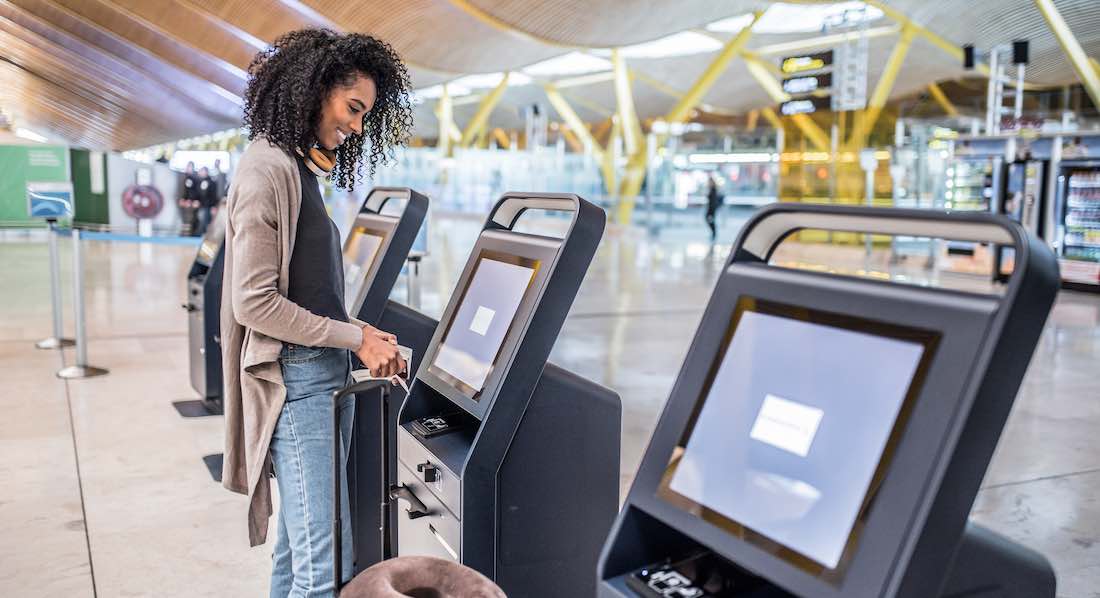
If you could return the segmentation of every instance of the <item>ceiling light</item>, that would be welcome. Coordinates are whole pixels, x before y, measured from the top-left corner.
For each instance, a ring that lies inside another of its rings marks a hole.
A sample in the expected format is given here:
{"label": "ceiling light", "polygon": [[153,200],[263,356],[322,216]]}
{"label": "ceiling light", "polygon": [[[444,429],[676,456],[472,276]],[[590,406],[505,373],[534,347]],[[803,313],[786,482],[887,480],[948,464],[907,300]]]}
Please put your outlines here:
{"label": "ceiling light", "polygon": [[31,130],[24,128],[16,128],[13,133],[19,137],[32,141],[40,143],[44,143],[48,142],[48,138]]}
{"label": "ceiling light", "polygon": [[[463,88],[474,89],[495,88],[500,84],[504,76],[502,72],[493,73],[469,75],[455,80],[448,84],[448,89],[452,85],[456,85]],[[514,72],[509,74],[508,81],[508,86],[520,86],[530,84],[532,80],[528,75],[520,72]]]}
{"label": "ceiling light", "polygon": [[[436,85],[414,91],[414,94],[420,98],[427,99],[441,98],[443,94],[443,85]],[[472,94],[471,89],[450,82],[447,86],[448,95],[453,98]]]}
{"label": "ceiling light", "polygon": [[[753,28],[754,33],[771,34],[820,32],[828,26],[854,25],[864,21],[874,21],[884,16],[881,10],[858,1],[823,4],[798,4],[778,2],[772,3]],[[706,26],[708,30],[718,32],[737,33],[750,23],[753,15],[745,14],[713,22]]]}
{"label": "ceiling light", "polygon": [[[709,36],[691,31],[683,31],[656,40],[619,48],[620,55],[625,58],[644,59],[653,59],[712,52],[721,48],[723,44],[719,41]],[[599,50],[595,52],[606,56],[610,56],[610,50]]]}
{"label": "ceiling light", "polygon": [[548,77],[585,74],[590,73],[608,71],[612,69],[612,64],[604,58],[581,52],[571,52],[530,65],[521,70],[528,75],[539,77]]}

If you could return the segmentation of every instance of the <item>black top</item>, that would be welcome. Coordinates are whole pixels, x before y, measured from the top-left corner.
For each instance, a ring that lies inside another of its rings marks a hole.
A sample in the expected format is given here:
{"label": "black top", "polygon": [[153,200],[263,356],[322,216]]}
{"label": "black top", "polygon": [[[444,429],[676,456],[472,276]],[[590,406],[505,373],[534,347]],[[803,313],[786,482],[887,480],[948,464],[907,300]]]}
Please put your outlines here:
{"label": "black top", "polygon": [[297,224],[297,231],[289,268],[288,299],[316,315],[322,316],[345,322],[349,321],[344,304],[344,283],[342,254],[338,229],[327,213],[316,178],[299,158],[298,163],[302,192],[301,206]]}
{"label": "black top", "polygon": [[218,186],[216,180],[209,176],[204,177],[200,176],[196,178],[198,198],[202,207],[216,207],[219,202]]}

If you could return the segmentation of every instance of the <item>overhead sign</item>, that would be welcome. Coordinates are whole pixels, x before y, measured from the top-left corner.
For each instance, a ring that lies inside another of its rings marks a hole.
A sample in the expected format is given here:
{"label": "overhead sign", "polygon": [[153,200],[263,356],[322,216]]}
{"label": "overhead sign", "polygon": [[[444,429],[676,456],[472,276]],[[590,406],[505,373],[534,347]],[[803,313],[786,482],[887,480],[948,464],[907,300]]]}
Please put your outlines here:
{"label": "overhead sign", "polygon": [[832,49],[827,51],[816,53],[799,55],[783,58],[780,64],[781,71],[786,75],[820,70],[832,65],[834,57]]}
{"label": "overhead sign", "polygon": [[71,183],[57,182],[29,182],[26,185],[27,193],[28,217],[37,218],[56,219],[73,215],[73,187]]}
{"label": "overhead sign", "polygon": [[829,97],[820,98],[810,97],[795,99],[780,104],[780,111],[782,115],[788,116],[813,113],[819,110],[830,109],[831,101]]}
{"label": "overhead sign", "polygon": [[785,79],[782,84],[784,92],[794,96],[812,93],[816,91],[831,88],[833,77],[831,73],[823,73],[825,74],[807,75]]}

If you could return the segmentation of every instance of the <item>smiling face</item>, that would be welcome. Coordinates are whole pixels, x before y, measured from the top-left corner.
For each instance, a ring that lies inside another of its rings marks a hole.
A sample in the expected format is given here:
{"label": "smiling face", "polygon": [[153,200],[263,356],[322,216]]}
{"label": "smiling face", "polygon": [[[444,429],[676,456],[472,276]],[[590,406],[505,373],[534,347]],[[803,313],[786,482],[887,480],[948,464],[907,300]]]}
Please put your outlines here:
{"label": "smiling face", "polygon": [[358,73],[350,85],[336,85],[329,96],[322,104],[321,114],[315,136],[318,144],[328,150],[333,151],[342,144],[346,137],[352,134],[362,134],[364,117],[373,108],[377,95],[377,89],[373,79]]}

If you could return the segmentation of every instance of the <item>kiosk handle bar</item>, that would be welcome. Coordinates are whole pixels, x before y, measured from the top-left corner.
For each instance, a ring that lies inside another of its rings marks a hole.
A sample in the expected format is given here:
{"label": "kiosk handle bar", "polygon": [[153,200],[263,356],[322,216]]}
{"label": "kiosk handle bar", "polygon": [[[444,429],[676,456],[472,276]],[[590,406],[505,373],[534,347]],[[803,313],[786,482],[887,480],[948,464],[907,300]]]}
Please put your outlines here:
{"label": "kiosk handle bar", "polygon": [[580,213],[588,203],[575,194],[522,193],[514,192],[507,192],[495,205],[489,217],[488,221],[503,229],[512,229],[521,214],[528,209],[540,209],[553,211],[572,212],[572,217],[574,224]]}
{"label": "kiosk handle bar", "polygon": [[1016,266],[1010,281],[1026,270],[1033,250],[1041,248],[1042,244],[1033,238],[1017,223],[1003,216],[984,212],[957,212],[938,210],[886,208],[805,204],[773,204],[757,211],[744,227],[733,247],[727,262],[727,267],[736,262],[768,262],[778,245],[791,234],[805,229],[898,236],[914,236],[996,244],[1013,247],[1016,252]]}
{"label": "kiosk handle bar", "polygon": [[410,193],[410,188],[404,187],[373,187],[360,208],[374,214],[379,214],[387,202],[392,199],[404,199],[411,202],[414,193]]}

